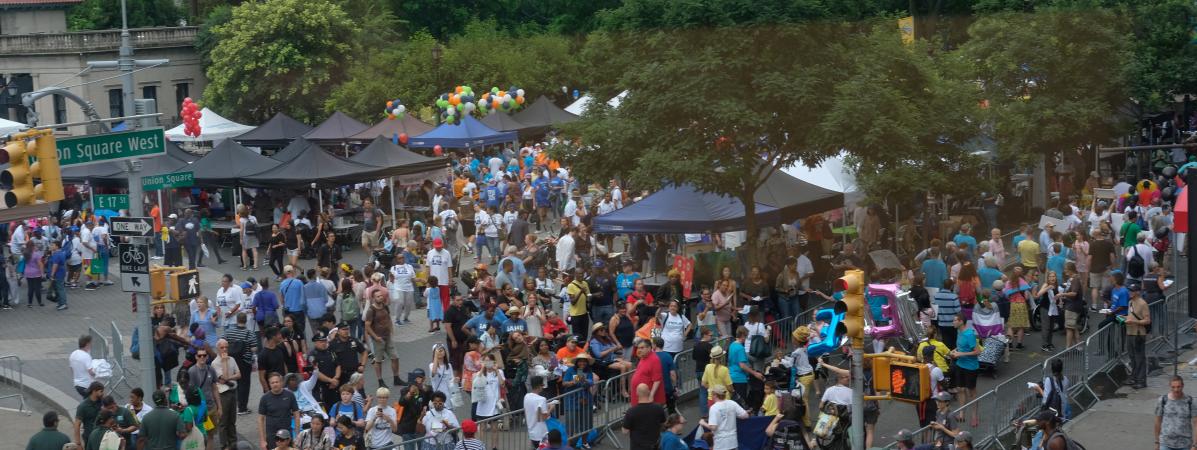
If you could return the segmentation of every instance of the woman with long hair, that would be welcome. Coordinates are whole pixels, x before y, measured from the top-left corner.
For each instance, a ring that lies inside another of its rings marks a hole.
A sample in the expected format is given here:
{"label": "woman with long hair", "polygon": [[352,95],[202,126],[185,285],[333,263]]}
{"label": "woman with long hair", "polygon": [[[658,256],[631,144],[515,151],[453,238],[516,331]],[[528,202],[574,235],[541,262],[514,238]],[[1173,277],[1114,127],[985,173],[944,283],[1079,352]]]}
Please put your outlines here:
{"label": "woman with long hair", "polygon": [[1043,315],[1040,323],[1043,339],[1041,350],[1045,352],[1053,351],[1055,348],[1053,342],[1053,329],[1055,325],[1055,317],[1060,315],[1059,300],[1057,296],[1064,291],[1055,271],[1047,270],[1044,276],[1044,282],[1035,289],[1034,293],[1037,303],[1037,307],[1033,314],[1040,314],[1041,309]]}
{"label": "woman with long hair", "polygon": [[956,290],[961,309],[959,313],[966,323],[972,319],[972,314],[978,299],[981,286],[976,267],[972,261],[966,260],[962,262],[960,272],[956,279]]}
{"label": "woman with long hair", "polygon": [[632,349],[635,339],[635,335],[638,323],[636,318],[630,315],[628,305],[622,302],[617,304],[616,313],[610,320],[607,329],[608,333],[612,336],[622,349],[619,356],[626,359],[628,350]]}
{"label": "woman with long hair", "polygon": [[282,281],[284,264],[283,263],[284,256],[287,250],[287,236],[283,233],[282,229],[277,223],[271,226],[271,237],[268,246],[268,265],[275,276],[275,281]]}
{"label": "woman with long hair", "polygon": [[259,256],[258,249],[259,243],[257,235],[257,219],[251,215],[248,205],[242,204],[238,206],[237,217],[237,228],[242,246],[242,270],[257,270],[257,263]]}
{"label": "woman with long hair", "polygon": [[459,405],[453,404],[453,391],[457,382],[449,356],[448,351],[443,344],[438,343],[433,345],[432,360],[429,365],[429,377],[431,389],[435,392],[443,392],[446,396],[446,407],[450,408],[454,408]]}

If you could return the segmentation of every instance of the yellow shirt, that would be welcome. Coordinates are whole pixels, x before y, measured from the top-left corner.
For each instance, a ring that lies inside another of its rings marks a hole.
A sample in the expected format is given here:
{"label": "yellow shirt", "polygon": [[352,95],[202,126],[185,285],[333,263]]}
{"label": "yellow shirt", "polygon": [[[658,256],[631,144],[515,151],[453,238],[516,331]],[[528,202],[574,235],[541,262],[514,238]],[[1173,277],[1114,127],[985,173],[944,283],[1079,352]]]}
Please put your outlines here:
{"label": "yellow shirt", "polygon": [[709,363],[704,370],[701,382],[707,386],[709,399],[713,400],[714,396],[708,392],[712,386],[719,385],[723,385],[727,388],[728,392],[732,392],[733,384],[730,375],[729,367],[718,365],[714,363]]}
{"label": "yellow shirt", "polygon": [[576,280],[567,285],[567,290],[570,300],[569,312],[570,316],[582,316],[587,315],[587,305],[589,293],[590,293],[588,283]]}
{"label": "yellow shirt", "polygon": [[1019,242],[1017,249],[1020,255],[1022,265],[1028,267],[1037,268],[1038,258],[1040,251],[1040,245],[1033,239],[1028,238]]}
{"label": "yellow shirt", "polygon": [[918,345],[915,355],[922,355],[925,347],[929,345],[935,347],[934,364],[946,373],[950,368],[948,361],[949,349],[944,343],[938,340],[931,340],[928,342],[923,342]]}
{"label": "yellow shirt", "polygon": [[774,394],[766,394],[762,404],[763,416],[775,416],[780,415],[777,396],[775,392]]}

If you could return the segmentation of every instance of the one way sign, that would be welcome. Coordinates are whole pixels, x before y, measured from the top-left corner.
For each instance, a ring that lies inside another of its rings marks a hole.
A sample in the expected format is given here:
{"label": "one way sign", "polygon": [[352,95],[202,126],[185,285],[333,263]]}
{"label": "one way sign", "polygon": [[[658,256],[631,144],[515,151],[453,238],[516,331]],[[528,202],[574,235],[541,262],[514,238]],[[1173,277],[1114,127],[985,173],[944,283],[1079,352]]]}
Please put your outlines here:
{"label": "one way sign", "polygon": [[111,233],[113,236],[136,237],[147,237],[151,235],[153,231],[153,222],[151,218],[147,217],[111,217],[112,226]]}

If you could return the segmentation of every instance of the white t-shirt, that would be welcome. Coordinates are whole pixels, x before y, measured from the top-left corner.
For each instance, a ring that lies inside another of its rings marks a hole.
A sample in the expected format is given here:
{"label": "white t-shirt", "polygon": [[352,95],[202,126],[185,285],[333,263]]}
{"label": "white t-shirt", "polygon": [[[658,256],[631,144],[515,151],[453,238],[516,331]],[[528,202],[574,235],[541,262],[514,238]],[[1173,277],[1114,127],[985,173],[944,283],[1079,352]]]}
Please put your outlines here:
{"label": "white t-shirt", "polygon": [[109,233],[107,225],[96,225],[92,231],[92,233],[99,244],[107,245],[108,241],[108,235]]}
{"label": "white t-shirt", "polygon": [[661,337],[664,342],[663,351],[671,353],[683,351],[684,336],[685,330],[691,323],[688,318],[679,315],[669,314],[664,322]]}
{"label": "white t-shirt", "polygon": [[726,249],[734,249],[740,247],[746,240],[746,231],[733,231],[731,232],[726,232],[722,233],[723,247]]}
{"label": "white t-shirt", "polygon": [[[23,225],[18,225],[11,234],[10,243],[10,248],[13,254],[20,254],[26,239],[25,232],[26,227]],[[83,231],[87,231],[85,227]]]}
{"label": "white t-shirt", "polygon": [[[423,419],[423,423],[425,427],[428,436],[437,436],[432,440],[439,444],[444,444],[451,443],[453,436],[445,431],[461,426],[453,411],[447,406],[438,412],[433,408],[429,408]],[[389,440],[384,443],[390,443]],[[448,425],[444,424],[448,421]]]}
{"label": "white t-shirt", "polygon": [[[805,277],[814,273],[813,265],[810,259],[804,254],[800,254],[797,258],[796,270],[800,278]],[[810,289],[810,278],[806,278],[801,284],[802,293]]]}
{"label": "white t-shirt", "polygon": [[80,229],[79,235],[80,243],[79,249],[82,259],[87,260],[94,258],[96,249],[95,240],[94,242],[92,231],[85,227]]}
{"label": "white t-shirt", "polygon": [[571,218],[571,220],[577,216],[577,212],[578,206],[576,200],[570,199],[566,204],[563,211],[563,217]]}
{"label": "white t-shirt", "polygon": [[747,417],[747,412],[735,402],[730,400],[721,400],[712,405],[709,410],[709,418],[708,423],[715,425],[717,429],[714,433],[714,441],[713,450],[733,450],[738,448],[737,427],[737,418]]}
{"label": "white t-shirt", "polygon": [[754,336],[761,336],[768,339],[768,328],[766,324],[762,322],[756,322],[754,323],[745,323],[745,327],[748,331],[747,339],[749,343]]}
{"label": "white t-shirt", "polygon": [[71,243],[72,247],[72,251],[69,256],[68,265],[78,265],[82,263],[81,249],[82,245],[80,239],[78,235],[72,237]]}
{"label": "white t-shirt", "polygon": [[436,277],[440,286],[446,286],[450,285],[450,281],[449,270],[453,265],[451,254],[446,249],[433,249],[427,255],[426,262],[429,267],[430,275]]}
{"label": "white t-shirt", "polygon": [[556,256],[558,264],[558,268],[563,271],[572,269],[576,266],[575,253],[575,242],[573,237],[567,234],[559,239],[556,246]]}
{"label": "white t-shirt", "polygon": [[[392,431],[390,424],[381,417],[373,423],[373,427],[366,431],[366,445],[371,448],[377,448],[393,444]],[[382,414],[393,421],[397,421],[397,413],[393,407],[387,406],[381,409]],[[380,409],[379,407],[370,407],[367,413],[366,421],[368,423],[378,417]]]}
{"label": "white t-shirt", "polygon": [[938,384],[944,380],[944,375],[942,371],[938,366],[934,364],[930,364],[930,379],[931,383],[930,387],[930,391],[932,394],[939,393]]}
{"label": "white t-shirt", "polygon": [[845,406],[850,406],[852,403],[852,392],[851,388],[837,384],[826,389],[822,397],[822,401]]}
{"label": "white t-shirt", "polygon": [[72,371],[73,385],[86,388],[94,381],[94,377],[90,374],[89,369],[92,362],[92,358],[88,352],[82,349],[77,349],[70,354],[69,359],[70,367]]}
{"label": "white t-shirt", "polygon": [[491,174],[497,177],[501,173],[503,165],[502,159],[496,156],[488,159],[488,166]]}
{"label": "white t-shirt", "polygon": [[220,326],[232,325],[236,323],[236,318],[235,314],[226,318],[225,316],[229,314],[235,306],[244,306],[244,296],[241,287],[234,284],[227,288],[218,288],[216,296],[216,307],[220,310],[221,314],[217,319],[217,325]]}
{"label": "white t-shirt", "polygon": [[[398,291],[407,292],[414,292],[414,286],[412,281],[415,274],[414,270],[410,264],[403,263],[405,264],[396,264],[391,267],[391,273]],[[440,278],[438,277],[438,283]]]}
{"label": "white t-shirt", "polygon": [[528,437],[532,441],[542,441],[547,434],[548,430],[545,420],[541,419],[541,412],[548,412],[548,407],[546,398],[536,393],[530,393],[525,394],[523,403],[526,419]]}

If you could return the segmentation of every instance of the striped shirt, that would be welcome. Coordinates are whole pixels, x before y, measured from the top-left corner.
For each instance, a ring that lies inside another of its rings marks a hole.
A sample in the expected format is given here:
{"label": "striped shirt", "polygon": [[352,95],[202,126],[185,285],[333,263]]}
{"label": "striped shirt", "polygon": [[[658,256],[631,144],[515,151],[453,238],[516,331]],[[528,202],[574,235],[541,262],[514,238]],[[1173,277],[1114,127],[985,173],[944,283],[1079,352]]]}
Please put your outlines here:
{"label": "striped shirt", "polygon": [[949,327],[953,326],[953,321],[959,310],[960,304],[957,295],[951,291],[941,290],[933,297],[933,303],[938,309],[936,319],[936,325],[943,327]]}
{"label": "striped shirt", "polygon": [[225,332],[224,338],[231,343],[236,341],[243,343],[244,352],[240,355],[229,355],[240,359],[242,363],[252,364],[254,351],[257,346],[257,340],[254,333],[247,328],[235,325],[235,326],[228,328]]}
{"label": "striped shirt", "polygon": [[453,448],[453,450],[486,450],[484,444],[480,441],[476,439],[471,438],[467,438],[458,442]]}

